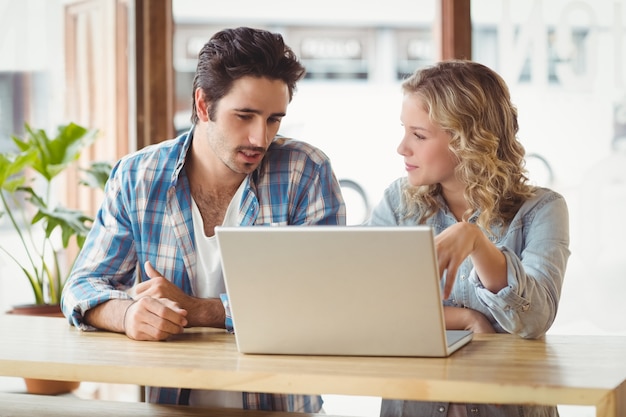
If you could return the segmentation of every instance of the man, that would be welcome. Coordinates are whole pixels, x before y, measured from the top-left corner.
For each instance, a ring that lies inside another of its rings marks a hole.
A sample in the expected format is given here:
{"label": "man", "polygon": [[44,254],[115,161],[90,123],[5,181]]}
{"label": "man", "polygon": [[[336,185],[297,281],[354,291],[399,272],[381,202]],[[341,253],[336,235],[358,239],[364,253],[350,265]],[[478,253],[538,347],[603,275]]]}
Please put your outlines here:
{"label": "man", "polygon": [[[132,339],[158,341],[183,332],[184,327],[225,327],[225,309],[219,298],[225,291],[214,227],[221,225],[282,225],[345,224],[345,208],[340,189],[327,157],[309,144],[276,136],[296,85],[306,72],[279,34],[244,27],[217,32],[201,50],[193,85],[192,129],[178,138],[148,147],[124,158],[115,165],[107,185],[104,200],[84,247],[79,255],[63,292],[62,307],[71,324],[85,330],[100,329],[123,333]],[[149,387],[147,401],[236,408],[318,412],[322,402],[319,396],[275,395],[157,388]],[[136,279],[141,282],[133,290],[135,298],[128,294]]]}

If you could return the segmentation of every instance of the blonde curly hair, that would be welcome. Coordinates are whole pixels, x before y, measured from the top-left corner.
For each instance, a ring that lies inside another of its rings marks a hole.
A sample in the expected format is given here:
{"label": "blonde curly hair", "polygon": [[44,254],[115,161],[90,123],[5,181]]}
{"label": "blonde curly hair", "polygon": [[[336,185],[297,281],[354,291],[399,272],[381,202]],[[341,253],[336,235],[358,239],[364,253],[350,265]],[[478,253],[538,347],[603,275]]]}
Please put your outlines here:
{"label": "blonde curly hair", "polygon": [[[464,196],[470,207],[464,214],[462,220],[467,221],[474,212],[480,212],[476,223],[490,235],[491,229],[509,223],[525,200],[532,196],[534,188],[529,185],[524,158],[525,150],[517,138],[518,128],[517,109],[511,102],[508,87],[502,78],[495,72],[482,64],[465,60],[449,60],[418,70],[401,84],[404,94],[416,95],[423,103],[431,121],[450,134],[449,148],[458,161],[455,171],[457,178],[466,186]],[[441,185],[409,186],[405,189],[405,196],[409,202],[414,202],[413,210],[422,214],[418,222],[423,223],[440,208]]]}

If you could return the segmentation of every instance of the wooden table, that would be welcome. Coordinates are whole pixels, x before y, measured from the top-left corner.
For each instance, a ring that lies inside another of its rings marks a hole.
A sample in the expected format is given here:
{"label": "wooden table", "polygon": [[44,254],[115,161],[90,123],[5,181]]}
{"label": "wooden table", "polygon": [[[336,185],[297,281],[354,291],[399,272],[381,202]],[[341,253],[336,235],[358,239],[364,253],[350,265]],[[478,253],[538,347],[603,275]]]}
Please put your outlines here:
{"label": "wooden table", "polygon": [[234,336],[216,329],[192,329],[166,342],[136,342],[122,335],[103,332],[82,332],[68,325],[65,319],[3,315],[0,319],[0,375],[23,377],[210,389],[284,393],[356,395],[388,398],[441,401],[500,403],[528,403],[552,405],[593,405],[598,417],[626,417],[626,336],[548,336],[542,340],[525,340],[509,335],[476,335],[472,342],[448,358],[401,358],[246,355],[237,353]]}

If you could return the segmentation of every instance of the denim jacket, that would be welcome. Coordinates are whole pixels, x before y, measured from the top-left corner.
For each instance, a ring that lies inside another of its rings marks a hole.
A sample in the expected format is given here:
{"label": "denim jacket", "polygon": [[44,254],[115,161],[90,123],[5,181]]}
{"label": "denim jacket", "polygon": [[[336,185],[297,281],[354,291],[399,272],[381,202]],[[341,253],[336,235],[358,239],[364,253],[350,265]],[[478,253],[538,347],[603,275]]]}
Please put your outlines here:
{"label": "denim jacket", "polygon": [[[487,317],[496,331],[515,334],[525,338],[541,338],[555,321],[564,276],[569,255],[569,217],[566,202],[560,194],[545,188],[537,188],[535,196],[525,202],[509,224],[494,230],[492,241],[504,254],[507,264],[507,287],[494,294],[483,286],[469,257],[459,268],[450,298],[444,301],[444,305],[469,308],[479,311]],[[373,226],[394,225],[417,225],[417,214],[409,216],[407,203],[404,199],[404,189],[408,183],[406,177],[395,181],[387,188],[381,201],[374,209],[368,223]],[[504,406],[467,404],[467,414],[471,417],[537,416],[545,417],[558,415],[555,407],[521,406]],[[447,416],[448,405],[442,404],[383,400],[381,415],[385,417],[406,416]],[[424,223],[432,227],[436,236],[457,221],[442,200],[443,208]],[[479,213],[475,213],[468,221],[475,222]]]}

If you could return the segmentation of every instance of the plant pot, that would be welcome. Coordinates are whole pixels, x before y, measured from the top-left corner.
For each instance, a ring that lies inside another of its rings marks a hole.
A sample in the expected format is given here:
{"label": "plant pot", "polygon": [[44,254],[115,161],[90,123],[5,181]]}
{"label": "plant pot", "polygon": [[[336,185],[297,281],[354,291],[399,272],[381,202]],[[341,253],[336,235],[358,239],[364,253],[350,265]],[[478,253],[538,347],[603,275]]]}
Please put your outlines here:
{"label": "plant pot", "polygon": [[29,378],[23,378],[26,385],[27,392],[31,394],[44,395],[57,395],[70,393],[75,390],[80,386],[80,382],[76,381],[71,381],[49,380]]}
{"label": "plant pot", "polygon": [[[69,381],[51,380],[28,378],[24,378],[27,392],[31,394],[48,395],[56,395],[69,393],[79,388],[80,382],[76,381]],[[27,315],[49,317],[63,317],[61,310],[60,305],[39,305],[32,304],[28,305],[17,305],[7,312],[7,314]]]}
{"label": "plant pot", "polygon": [[22,305],[18,305],[11,307],[13,308],[6,313],[10,314],[25,315],[34,316],[57,317],[64,317],[62,313],[61,308],[59,304],[45,304],[41,305],[37,304],[26,304]]}

